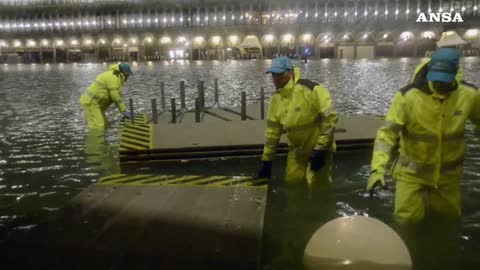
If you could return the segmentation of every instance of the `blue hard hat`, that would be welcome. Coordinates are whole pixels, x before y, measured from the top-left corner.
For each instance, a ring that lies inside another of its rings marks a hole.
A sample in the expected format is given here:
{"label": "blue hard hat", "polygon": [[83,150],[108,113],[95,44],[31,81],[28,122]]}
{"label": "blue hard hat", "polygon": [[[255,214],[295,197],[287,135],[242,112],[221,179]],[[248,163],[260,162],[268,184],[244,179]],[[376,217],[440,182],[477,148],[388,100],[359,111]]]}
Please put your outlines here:
{"label": "blue hard hat", "polygon": [[267,73],[275,73],[280,74],[290,70],[293,70],[294,67],[293,66],[291,59],[285,56],[281,56],[281,57],[274,58],[272,61],[271,67],[268,68],[266,72]]}
{"label": "blue hard hat", "polygon": [[133,71],[132,73],[131,68],[129,64],[125,63],[121,63],[120,65],[119,63],[119,67],[120,71],[126,73],[130,75],[133,75]]}
{"label": "blue hard hat", "polygon": [[427,80],[432,81],[439,81],[449,83],[455,81],[455,77],[458,70],[459,62],[461,57],[461,53],[457,49],[451,48],[441,48],[434,52],[431,58],[429,65],[429,70],[427,74]]}

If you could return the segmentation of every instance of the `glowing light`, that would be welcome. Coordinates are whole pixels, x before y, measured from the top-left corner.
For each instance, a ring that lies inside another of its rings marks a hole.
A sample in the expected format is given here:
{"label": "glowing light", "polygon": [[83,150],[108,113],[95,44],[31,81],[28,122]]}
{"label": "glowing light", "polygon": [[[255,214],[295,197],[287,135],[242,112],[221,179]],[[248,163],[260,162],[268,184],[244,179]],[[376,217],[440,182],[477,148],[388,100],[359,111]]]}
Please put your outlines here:
{"label": "glowing light", "polygon": [[421,36],[426,39],[433,39],[435,36],[434,32],[430,31],[426,31],[422,33]]}
{"label": "glowing light", "polygon": [[160,41],[161,44],[168,44],[172,42],[171,38],[167,36],[165,36],[161,38]]}
{"label": "glowing light", "polygon": [[220,43],[221,39],[219,36],[214,36],[213,38],[212,36],[212,41],[213,45],[218,45]]}
{"label": "glowing light", "polygon": [[89,45],[93,43],[93,41],[89,39],[87,39],[86,41],[85,39],[85,44],[88,45]]}
{"label": "glowing light", "polygon": [[397,15],[399,14],[399,10],[397,8],[395,11],[396,16]]}
{"label": "glowing light", "polygon": [[410,10],[408,8],[406,11],[406,14],[409,14],[410,12]]}
{"label": "glowing light", "polygon": [[100,43],[103,44],[107,43],[106,42],[104,39],[100,39]]}
{"label": "glowing light", "polygon": [[75,46],[78,45],[78,40],[74,40],[76,39],[72,40],[71,41],[71,45]]}
{"label": "glowing light", "polygon": [[268,42],[272,42],[274,40],[274,36],[272,34],[268,34],[265,36],[265,40]]}
{"label": "glowing light", "polygon": [[466,37],[471,38],[477,37],[479,33],[478,29],[469,29],[471,30],[467,30],[466,33]]}
{"label": "glowing light", "polygon": [[293,38],[294,37],[290,34],[285,34],[283,37],[283,41],[286,42],[291,42]]}
{"label": "glowing light", "polygon": [[41,43],[42,43],[43,46],[48,46],[49,44],[48,40],[44,39],[43,39]]}
{"label": "glowing light", "polygon": [[466,8],[464,5],[462,8],[462,12],[463,12],[467,9]]}
{"label": "glowing light", "polygon": [[308,42],[310,39],[311,41],[312,35],[308,33],[309,34],[304,34],[303,36],[303,40],[306,42]]}
{"label": "glowing light", "polygon": [[56,46],[63,46],[64,44],[63,40],[57,40],[56,42]]}
{"label": "glowing light", "polygon": [[36,46],[36,42],[33,40],[28,40],[27,43],[28,48],[29,47],[33,47]]}
{"label": "glowing light", "polygon": [[234,44],[235,43],[238,41],[238,36],[234,35],[229,37],[230,42]]}
{"label": "glowing light", "polygon": [[363,39],[366,39],[368,36],[368,34],[364,34],[363,37]]}
{"label": "glowing light", "polygon": [[204,38],[202,36],[198,36],[194,38],[194,42],[199,45],[203,43],[204,42]]}
{"label": "glowing light", "polygon": [[413,34],[410,32],[403,32],[400,36],[401,39],[405,41],[408,40],[412,39],[413,38]]}
{"label": "glowing light", "polygon": [[385,39],[387,39],[388,38],[388,34],[384,34],[383,37]]}
{"label": "glowing light", "polygon": [[151,43],[152,42],[152,38],[150,37],[148,37],[145,39],[147,43]]}

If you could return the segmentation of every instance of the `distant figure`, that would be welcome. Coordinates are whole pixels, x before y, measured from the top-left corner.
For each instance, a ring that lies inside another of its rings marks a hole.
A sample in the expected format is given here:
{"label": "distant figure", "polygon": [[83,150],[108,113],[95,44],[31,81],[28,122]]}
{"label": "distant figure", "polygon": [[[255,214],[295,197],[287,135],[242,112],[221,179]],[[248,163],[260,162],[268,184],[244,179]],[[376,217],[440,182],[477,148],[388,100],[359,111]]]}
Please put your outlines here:
{"label": "distant figure", "polygon": [[121,64],[117,64],[111,65],[108,71],[101,73],[87,89],[81,97],[80,102],[84,110],[85,117],[87,121],[89,129],[105,129],[107,125],[107,122],[105,114],[106,109],[114,102],[120,112],[127,118],[132,119],[133,117],[133,113],[128,111],[126,106],[123,101],[121,95],[121,90],[124,84],[132,73],[129,65],[125,63]]}
{"label": "distant figure", "polygon": [[286,173],[286,181],[290,183],[305,183],[305,178],[310,185],[316,182],[330,184],[331,159],[335,149],[334,132],[338,118],[333,106],[329,91],[321,85],[306,79],[301,79],[301,73],[299,68],[294,67],[289,57],[280,57],[273,59],[271,67],[266,71],[272,75],[272,80],[277,90],[271,98],[268,110],[266,134],[266,141],[263,152],[261,167],[256,178],[271,178],[272,164],[281,135],[284,131],[289,140],[289,149]]}
{"label": "distant figure", "polygon": [[413,82],[399,90],[395,95],[390,108],[386,117],[386,124],[378,130],[376,138],[371,166],[372,170],[367,186],[367,191],[373,192],[374,186],[379,185],[385,187],[384,174],[386,170],[385,166],[391,158],[395,149],[399,146],[399,154],[393,169],[393,176],[396,181],[395,215],[401,221],[418,221],[424,219],[425,209],[428,205],[433,211],[445,217],[458,218],[461,214],[461,191],[460,186],[463,174],[464,146],[465,127],[467,120],[471,120],[479,130],[480,124],[480,95],[475,86],[462,81],[462,75],[459,68],[460,52],[452,48],[441,48],[434,52],[430,61],[419,66],[416,71]]}

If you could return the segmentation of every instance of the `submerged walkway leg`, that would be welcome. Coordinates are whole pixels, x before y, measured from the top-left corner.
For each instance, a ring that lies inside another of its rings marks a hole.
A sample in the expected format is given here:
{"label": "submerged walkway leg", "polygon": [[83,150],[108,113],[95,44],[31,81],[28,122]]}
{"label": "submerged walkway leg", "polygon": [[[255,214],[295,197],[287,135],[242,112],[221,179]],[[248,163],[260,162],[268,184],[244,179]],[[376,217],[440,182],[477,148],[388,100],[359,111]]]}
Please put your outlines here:
{"label": "submerged walkway leg", "polygon": [[171,123],[176,123],[176,102],[174,98],[172,98],[171,101],[171,106],[172,118]]}

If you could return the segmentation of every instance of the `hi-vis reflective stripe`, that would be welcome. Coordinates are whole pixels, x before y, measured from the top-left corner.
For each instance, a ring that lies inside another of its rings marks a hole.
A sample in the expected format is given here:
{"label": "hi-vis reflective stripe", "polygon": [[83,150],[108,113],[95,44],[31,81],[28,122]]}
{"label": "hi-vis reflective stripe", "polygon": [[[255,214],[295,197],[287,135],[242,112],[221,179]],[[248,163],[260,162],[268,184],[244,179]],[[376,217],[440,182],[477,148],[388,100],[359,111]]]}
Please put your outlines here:
{"label": "hi-vis reflective stripe", "polygon": [[279,128],[279,129],[283,128],[283,125],[281,123],[269,120],[267,120],[267,128]]}
{"label": "hi-vis reflective stripe", "polygon": [[437,143],[438,140],[436,135],[432,134],[420,134],[405,130],[402,135],[407,139],[417,141],[428,142],[434,144],[432,143]]}
{"label": "hi-vis reflective stripe", "polygon": [[401,129],[402,131],[403,126],[387,120],[385,120],[385,122],[384,126],[389,129],[396,133],[398,133]]}
{"label": "hi-vis reflective stripe", "polygon": [[98,185],[119,186],[148,186],[171,185],[185,185],[189,186],[196,185],[204,185],[220,187],[232,186],[233,187],[266,187],[267,183],[267,179],[261,179],[255,180],[251,177],[245,176],[202,176],[192,175],[186,176],[164,175],[154,175],[146,174],[136,175],[118,174],[101,178]]}
{"label": "hi-vis reflective stripe", "polygon": [[374,145],[374,152],[381,152],[390,153],[394,147],[394,146],[384,142],[378,141],[376,141]]}
{"label": "hi-vis reflective stripe", "polygon": [[279,142],[279,138],[267,138],[265,144],[266,145],[272,147],[277,147]]}
{"label": "hi-vis reflective stripe", "polygon": [[[420,163],[413,161],[409,158],[404,156],[400,156],[397,165],[408,169],[420,175],[426,175],[433,174],[437,164],[430,164]],[[462,165],[464,160],[464,156],[462,156],[452,161],[442,163],[440,167],[440,173],[447,173],[459,169]]]}
{"label": "hi-vis reflective stripe", "polygon": [[[419,134],[409,131],[405,130],[403,134],[404,137],[411,140],[426,142],[432,143],[436,143],[438,142],[438,138],[436,135],[432,134]],[[447,134],[443,135],[442,140],[446,142],[451,142],[462,141],[464,138],[464,132],[459,132],[461,133]]]}
{"label": "hi-vis reflective stripe", "polygon": [[94,85],[95,84],[101,89],[108,91],[109,89],[106,85],[100,82],[96,81],[94,81]]}
{"label": "hi-vis reflective stripe", "polygon": [[151,139],[152,129],[151,125],[145,124],[146,120],[146,116],[142,114],[135,114],[135,120],[133,125],[130,120],[124,119],[121,126],[120,137],[120,151],[133,150],[146,150],[151,148]]}
{"label": "hi-vis reflective stripe", "polygon": [[451,142],[459,141],[463,141],[465,136],[464,132],[459,132],[461,133],[451,134],[447,134],[443,135],[443,141],[449,141],[447,142],[453,141]]}
{"label": "hi-vis reflective stripe", "polygon": [[306,130],[320,125],[322,118],[318,118],[313,121],[313,122],[306,124],[293,127],[287,128],[285,128],[285,131],[288,132],[297,132]]}

